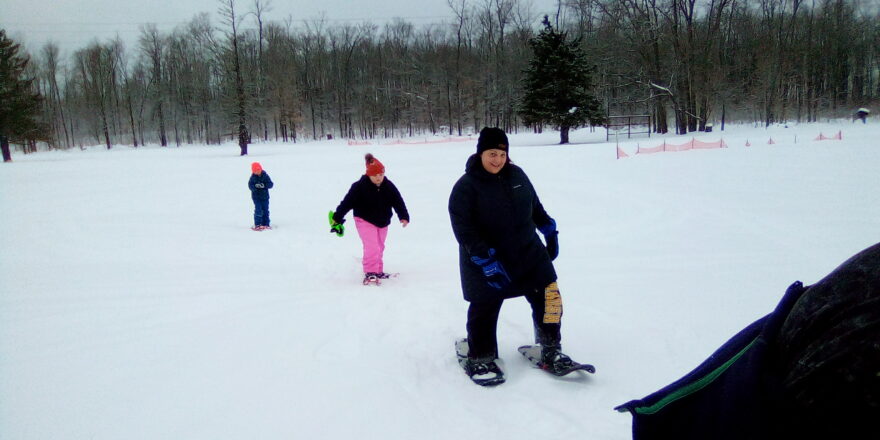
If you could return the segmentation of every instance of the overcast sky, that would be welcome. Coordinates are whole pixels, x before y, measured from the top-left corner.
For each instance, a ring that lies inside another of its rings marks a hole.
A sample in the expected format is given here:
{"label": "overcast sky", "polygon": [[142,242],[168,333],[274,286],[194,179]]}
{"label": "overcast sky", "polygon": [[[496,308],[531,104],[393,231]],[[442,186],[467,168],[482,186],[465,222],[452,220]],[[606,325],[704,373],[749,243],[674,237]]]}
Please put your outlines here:
{"label": "overcast sky", "polygon": [[[219,0],[0,0],[0,27],[6,30],[8,35],[34,53],[47,41],[52,40],[66,53],[84,47],[96,38],[103,41],[120,36],[131,50],[140,32],[140,24],[155,23],[161,31],[169,31],[178,25],[189,21],[200,12],[210,12],[212,23],[220,25]],[[379,25],[396,16],[417,25],[440,22],[453,15],[446,0],[269,0],[270,9],[265,16],[271,21],[282,21],[290,16],[295,22],[310,21],[324,14],[329,23],[373,21]],[[555,10],[556,0],[531,0],[535,13],[552,14]],[[246,12],[253,9],[254,0],[235,0],[238,11]],[[483,4],[485,0],[467,0],[472,4]],[[253,26],[254,19],[245,21],[245,27]]]}

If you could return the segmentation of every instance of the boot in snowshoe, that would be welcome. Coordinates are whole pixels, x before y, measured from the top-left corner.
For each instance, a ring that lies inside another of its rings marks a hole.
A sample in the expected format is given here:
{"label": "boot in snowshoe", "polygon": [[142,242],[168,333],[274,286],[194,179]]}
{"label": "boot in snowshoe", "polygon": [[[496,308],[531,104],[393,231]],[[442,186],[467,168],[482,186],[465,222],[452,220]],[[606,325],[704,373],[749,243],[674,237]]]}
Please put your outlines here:
{"label": "boot in snowshoe", "polygon": [[543,346],[541,352],[541,368],[553,374],[558,374],[564,371],[570,370],[574,363],[569,356],[561,352],[558,346]]}
{"label": "boot in snowshoe", "polygon": [[518,348],[518,350],[532,365],[556,376],[564,376],[579,370],[589,373],[595,373],[595,367],[590,364],[582,364],[574,361],[568,356],[561,352],[558,346],[525,345]]}
{"label": "boot in snowshoe", "polygon": [[372,284],[378,286],[380,285],[380,279],[375,272],[368,272],[364,274],[363,285],[368,285]]}
{"label": "boot in snowshoe", "polygon": [[496,362],[497,358],[490,357],[473,359],[468,357],[468,345],[466,337],[456,341],[455,346],[459,364],[474,383],[483,386],[492,386],[501,384],[505,382],[504,374]]}
{"label": "boot in snowshoe", "polygon": [[468,358],[465,362],[463,367],[466,373],[474,383],[483,386],[491,386],[498,385],[505,382],[504,372],[498,366],[494,359],[472,359]]}

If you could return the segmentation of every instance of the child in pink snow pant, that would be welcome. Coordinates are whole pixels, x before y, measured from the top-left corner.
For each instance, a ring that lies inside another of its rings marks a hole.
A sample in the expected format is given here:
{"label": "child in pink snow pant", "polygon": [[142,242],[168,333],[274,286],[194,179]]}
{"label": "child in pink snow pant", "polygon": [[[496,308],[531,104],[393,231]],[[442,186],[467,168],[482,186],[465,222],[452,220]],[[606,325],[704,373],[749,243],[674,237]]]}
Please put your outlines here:
{"label": "child in pink snow pant", "polygon": [[354,217],[356,228],[363,244],[363,271],[366,273],[384,273],[383,256],[388,228],[387,226],[380,228],[358,217]]}
{"label": "child in pink snow pant", "polygon": [[363,268],[365,276],[364,285],[375,277],[385,278],[383,260],[384,246],[393,210],[397,215],[403,228],[409,224],[409,215],[400,192],[390,180],[386,178],[384,165],[368,152],[365,156],[365,173],[352,185],[332,215],[330,220],[332,233],[340,236],[345,229],[341,227],[347,213],[353,210],[357,230],[363,244]]}

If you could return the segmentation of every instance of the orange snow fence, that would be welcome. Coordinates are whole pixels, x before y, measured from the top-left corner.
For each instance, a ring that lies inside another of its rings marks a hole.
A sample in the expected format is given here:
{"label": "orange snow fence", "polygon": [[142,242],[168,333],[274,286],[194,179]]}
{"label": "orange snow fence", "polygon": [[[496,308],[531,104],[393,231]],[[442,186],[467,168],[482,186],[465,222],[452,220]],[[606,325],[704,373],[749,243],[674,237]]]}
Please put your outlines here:
{"label": "orange snow fence", "polygon": [[842,140],[842,131],[839,131],[835,136],[829,137],[824,136],[824,134],[820,132],[819,136],[814,140],[816,141],[831,140]]}
{"label": "orange snow fence", "polygon": [[[392,140],[387,142],[381,142],[377,140],[376,143],[382,145],[419,145],[458,142],[464,142],[474,140],[474,138],[470,136],[466,137],[450,137],[435,139],[425,139],[421,141],[406,141],[399,139]],[[369,141],[348,140],[348,145],[352,146],[363,145],[373,145],[373,143]]]}
{"label": "orange snow fence", "polygon": [[436,144],[443,143],[462,142],[471,141],[475,139],[470,136],[467,137],[449,137],[437,139],[426,139],[422,141],[406,141],[399,139],[383,143],[385,145],[415,145]]}
{"label": "orange snow fence", "polygon": [[704,142],[692,138],[692,140],[683,144],[670,144],[665,142],[657,147],[647,148],[638,147],[636,153],[637,154],[651,154],[661,152],[677,152],[695,149],[707,149],[728,148],[727,144],[722,139],[716,142]]}
{"label": "orange snow fence", "polygon": [[468,141],[473,139],[469,137],[448,137],[446,138],[430,140],[426,140],[423,142],[410,142],[417,144],[427,144],[442,143],[463,142]]}
{"label": "orange snow fence", "polygon": [[637,154],[651,154],[655,153],[664,152],[665,150],[665,141],[664,144],[663,144],[659,146],[650,148],[646,148],[638,147],[636,153]]}
{"label": "orange snow fence", "polygon": [[629,155],[624,152],[620,147],[617,147],[617,159],[629,157]]}
{"label": "orange snow fence", "polygon": [[771,138],[773,137],[770,137],[767,143],[769,145],[775,144],[776,142]]}

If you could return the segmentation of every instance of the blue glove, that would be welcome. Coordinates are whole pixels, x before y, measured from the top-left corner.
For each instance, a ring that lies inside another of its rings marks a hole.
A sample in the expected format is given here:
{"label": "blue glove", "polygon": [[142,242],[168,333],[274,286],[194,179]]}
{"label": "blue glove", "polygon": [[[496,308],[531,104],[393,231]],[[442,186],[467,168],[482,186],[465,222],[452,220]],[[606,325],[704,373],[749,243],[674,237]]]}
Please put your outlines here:
{"label": "blue glove", "polygon": [[487,283],[492,287],[499,290],[510,284],[511,280],[501,263],[494,258],[496,252],[494,248],[490,248],[488,252],[488,257],[471,256],[471,261],[480,267],[484,275],[487,279]]}
{"label": "blue glove", "polygon": [[554,219],[550,218],[550,223],[543,225],[538,227],[538,230],[545,236],[551,233],[556,233],[557,231],[556,227],[556,223]]}
{"label": "blue glove", "polygon": [[546,244],[546,248],[551,260],[555,260],[559,253],[558,232],[556,229],[556,222],[551,218],[549,223],[538,227],[539,230],[544,236]]}

